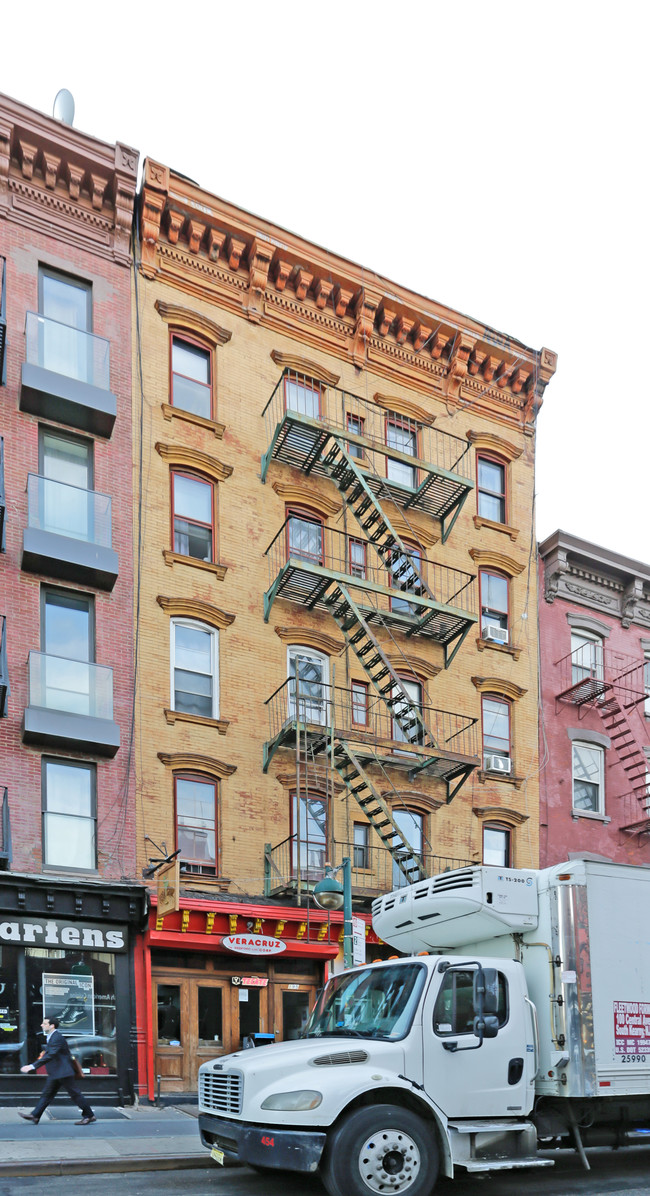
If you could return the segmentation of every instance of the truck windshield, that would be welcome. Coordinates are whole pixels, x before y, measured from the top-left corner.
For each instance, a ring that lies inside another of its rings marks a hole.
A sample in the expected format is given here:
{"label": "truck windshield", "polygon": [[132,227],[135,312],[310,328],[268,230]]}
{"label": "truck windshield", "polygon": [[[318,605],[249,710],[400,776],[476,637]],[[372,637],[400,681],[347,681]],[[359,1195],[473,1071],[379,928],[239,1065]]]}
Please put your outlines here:
{"label": "truck windshield", "polygon": [[425,980],[426,970],[422,965],[410,962],[389,967],[376,967],[340,974],[331,980],[321,994],[313,1010],[304,1032],[304,1037],[337,1036],[351,1036],[393,1040],[404,1037],[410,1027]]}

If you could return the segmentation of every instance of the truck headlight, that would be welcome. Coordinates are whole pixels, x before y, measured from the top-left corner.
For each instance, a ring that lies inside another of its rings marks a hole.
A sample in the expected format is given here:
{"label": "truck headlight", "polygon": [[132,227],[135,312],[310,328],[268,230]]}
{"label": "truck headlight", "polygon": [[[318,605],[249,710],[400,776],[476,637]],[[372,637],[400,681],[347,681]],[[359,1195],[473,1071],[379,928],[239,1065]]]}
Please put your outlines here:
{"label": "truck headlight", "polygon": [[260,1107],[267,1110],[304,1111],[318,1107],[322,1101],[322,1094],[314,1090],[296,1090],[298,1091],[280,1092],[266,1098]]}

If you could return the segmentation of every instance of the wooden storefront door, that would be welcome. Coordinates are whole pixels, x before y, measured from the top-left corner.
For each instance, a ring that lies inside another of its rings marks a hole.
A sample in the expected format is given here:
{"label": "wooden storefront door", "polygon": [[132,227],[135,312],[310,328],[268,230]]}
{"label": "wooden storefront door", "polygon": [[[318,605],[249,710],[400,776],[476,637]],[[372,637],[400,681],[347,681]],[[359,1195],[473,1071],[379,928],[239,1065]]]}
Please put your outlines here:
{"label": "wooden storefront door", "polygon": [[274,986],[274,1026],[276,1041],[296,1039],[300,1036],[316,998],[316,986],[306,983],[276,982]]}

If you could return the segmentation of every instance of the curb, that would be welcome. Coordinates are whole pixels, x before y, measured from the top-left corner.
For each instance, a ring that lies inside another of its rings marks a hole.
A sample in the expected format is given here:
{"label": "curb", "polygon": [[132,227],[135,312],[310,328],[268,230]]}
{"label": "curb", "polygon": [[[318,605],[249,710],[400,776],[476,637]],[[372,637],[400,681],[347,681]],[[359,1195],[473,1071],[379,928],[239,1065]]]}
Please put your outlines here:
{"label": "curb", "polygon": [[[0,1163],[0,1179],[4,1177],[56,1176],[113,1173],[159,1171],[193,1169],[207,1169],[211,1167],[210,1155],[207,1151],[205,1155],[157,1155],[134,1157],[121,1156],[113,1159],[53,1159],[41,1162],[8,1162]],[[234,1161],[231,1165],[238,1166]]]}

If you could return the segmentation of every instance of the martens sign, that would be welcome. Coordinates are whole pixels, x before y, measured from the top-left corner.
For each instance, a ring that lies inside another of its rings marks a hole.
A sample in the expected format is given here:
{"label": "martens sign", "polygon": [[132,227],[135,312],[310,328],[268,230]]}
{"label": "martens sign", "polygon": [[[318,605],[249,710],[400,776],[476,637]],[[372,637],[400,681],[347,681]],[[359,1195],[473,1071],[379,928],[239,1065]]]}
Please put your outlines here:
{"label": "martens sign", "polygon": [[111,925],[92,923],[74,923],[63,920],[26,917],[0,921],[0,945],[9,944],[95,951],[121,952],[127,949],[124,930]]}

